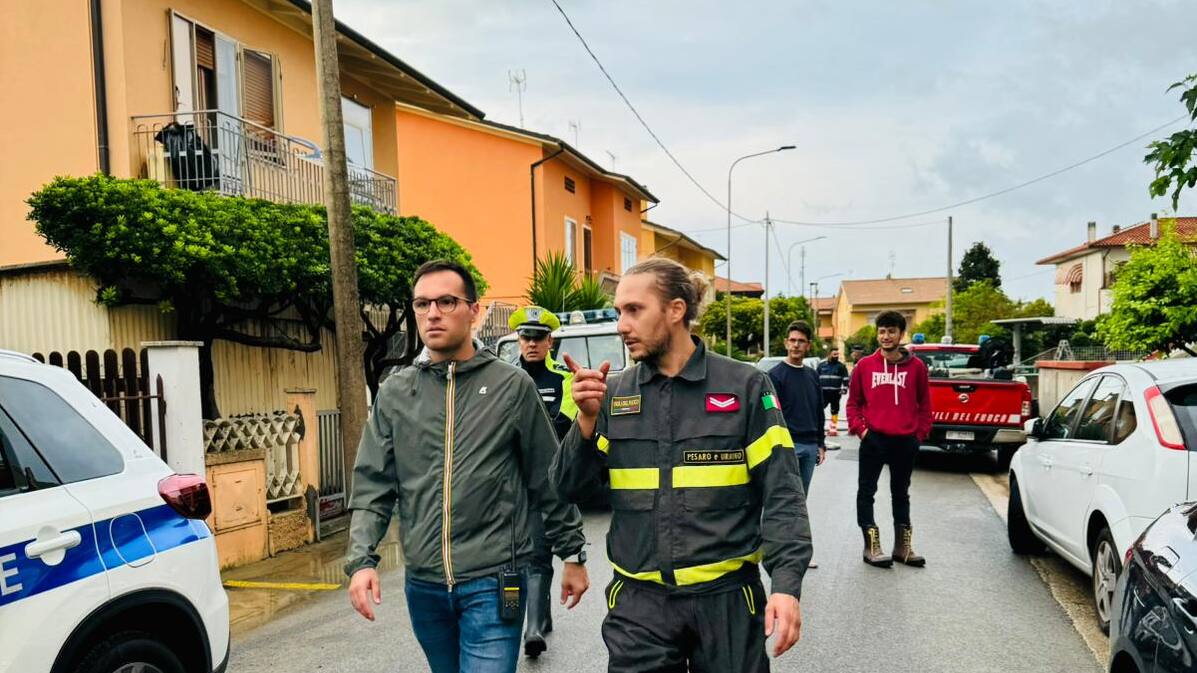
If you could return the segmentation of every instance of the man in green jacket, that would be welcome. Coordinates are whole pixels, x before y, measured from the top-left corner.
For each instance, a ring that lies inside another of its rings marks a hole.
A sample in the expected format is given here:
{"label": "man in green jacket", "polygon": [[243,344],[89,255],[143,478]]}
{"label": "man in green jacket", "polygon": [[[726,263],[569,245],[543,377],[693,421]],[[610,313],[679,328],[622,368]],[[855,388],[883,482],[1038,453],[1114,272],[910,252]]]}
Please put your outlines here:
{"label": "man in green jacket", "polygon": [[521,575],[530,560],[529,517],[543,514],[545,533],[555,554],[566,560],[560,600],[572,609],[590,586],[581,552],[585,543],[579,509],[556,499],[547,474],[558,442],[531,377],[515,366],[502,362],[471,339],[471,325],[480,313],[473,278],[462,266],[445,260],[423,264],[414,276],[412,308],[427,352],[416,364],[391,376],[381,386],[359,447],[349,503],[352,514],[347,568],[351,605],[367,619],[374,620],[373,606],[382,602],[376,549],[397,509],[406,569],[405,593],[413,629],[433,673],[514,673],[518,659],[526,584]]}
{"label": "man in green jacket", "polygon": [[[555,314],[541,307],[533,305],[521,308],[511,314],[507,326],[516,333],[520,350],[519,366],[530,375],[553,423],[558,439],[564,438],[577,414],[577,407],[572,398],[572,374],[568,369],[558,365],[552,358],[553,339],[552,332],[560,328],[560,320]],[[524,653],[534,659],[547,650],[546,635],[553,630],[551,612],[550,589],[554,572],[551,546],[546,538],[541,517],[531,516],[531,528],[534,550],[528,574],[528,598],[526,626],[524,636]]]}

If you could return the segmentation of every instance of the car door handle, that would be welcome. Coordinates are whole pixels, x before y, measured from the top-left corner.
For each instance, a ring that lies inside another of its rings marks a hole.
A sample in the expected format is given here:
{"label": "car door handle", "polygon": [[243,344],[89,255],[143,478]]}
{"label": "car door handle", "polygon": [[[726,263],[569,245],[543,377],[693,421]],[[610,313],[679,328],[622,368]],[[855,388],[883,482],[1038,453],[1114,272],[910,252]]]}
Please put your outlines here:
{"label": "car door handle", "polygon": [[1082,474],[1086,476],[1093,476],[1094,471],[1091,465],[1086,464],[1082,464],[1079,469]]}
{"label": "car door handle", "polygon": [[29,558],[38,558],[59,551],[66,551],[81,544],[82,538],[78,531],[70,530],[53,538],[31,542],[25,548],[25,555]]}

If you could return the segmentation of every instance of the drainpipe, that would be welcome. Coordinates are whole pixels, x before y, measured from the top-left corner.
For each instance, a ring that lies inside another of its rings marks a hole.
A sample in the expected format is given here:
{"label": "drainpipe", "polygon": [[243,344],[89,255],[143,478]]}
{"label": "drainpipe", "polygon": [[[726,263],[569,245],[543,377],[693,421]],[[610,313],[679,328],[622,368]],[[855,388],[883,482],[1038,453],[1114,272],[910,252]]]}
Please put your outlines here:
{"label": "drainpipe", "polygon": [[108,124],[108,111],[105,66],[102,29],[101,0],[90,0],[90,9],[93,71],[95,99],[97,135],[98,166],[101,173],[110,175]]}
{"label": "drainpipe", "polygon": [[532,248],[532,265],[533,277],[535,277],[536,267],[538,256],[537,248],[536,213],[535,170],[539,166],[553,159],[565,151],[562,146],[554,153],[535,162],[530,165],[531,218]]}

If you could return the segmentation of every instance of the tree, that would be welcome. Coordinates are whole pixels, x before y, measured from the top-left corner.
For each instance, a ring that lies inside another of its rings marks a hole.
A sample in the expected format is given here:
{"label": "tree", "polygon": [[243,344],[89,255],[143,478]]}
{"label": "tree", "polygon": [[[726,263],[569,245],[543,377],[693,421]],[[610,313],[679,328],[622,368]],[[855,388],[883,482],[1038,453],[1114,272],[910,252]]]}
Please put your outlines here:
{"label": "tree", "polygon": [[[331,318],[331,279],[325,210],[318,206],[226,197],[210,192],[168,189],[153,181],[120,179],[100,175],[84,178],[58,178],[30,197],[31,215],[41,236],[67,257],[73,267],[91,276],[98,283],[97,301],[103,305],[150,304],[175,315],[178,338],[199,341],[203,417],[218,418],[212,361],[212,342],[224,340],[245,345],[310,352],[320,351],[322,329],[336,329]],[[362,331],[342,338],[364,338],[367,381],[375,390],[382,366],[410,361],[420,349],[410,306],[410,278],[422,261],[443,256],[466,264],[484,292],[486,286],[463,247],[418,218],[383,215],[364,207],[355,207],[353,219],[363,318]],[[407,332],[407,346],[398,358],[388,358],[389,341],[402,330]]]}
{"label": "tree", "polygon": [[[763,347],[764,322],[763,317],[764,304],[760,298],[732,296],[733,357],[738,352],[742,355],[741,359],[749,359],[748,352],[754,349],[758,351]],[[773,355],[785,355],[784,341],[788,325],[795,320],[805,320],[814,327],[810,310],[805,298],[777,296],[770,299],[770,348]],[[725,348],[726,314],[723,301],[716,301],[708,306],[699,320],[699,329],[702,334]]]}
{"label": "tree", "polygon": [[845,359],[852,353],[859,350],[865,355],[875,352],[879,346],[875,325],[869,324],[861,328],[856,332],[844,340]]}
{"label": "tree", "polygon": [[965,291],[974,283],[980,281],[989,281],[994,288],[1001,288],[1000,269],[1000,262],[996,259],[988,246],[982,242],[975,242],[966,252],[961,260],[957,277],[953,280],[953,286],[956,291]]}
{"label": "tree", "polygon": [[[1186,188],[1193,188],[1197,183],[1197,164],[1194,160],[1194,156],[1197,151],[1197,129],[1189,128],[1172,134],[1168,139],[1154,142],[1149,145],[1151,152],[1144,157],[1144,161],[1154,167],[1156,178],[1150,183],[1149,192],[1152,197],[1167,196],[1170,189],[1173,209],[1177,209],[1181,193]],[[1197,74],[1193,74],[1171,85],[1168,90],[1181,89],[1180,99],[1187,109],[1191,121],[1197,121]]]}
{"label": "tree", "polygon": [[580,275],[573,263],[562,252],[550,252],[545,258],[537,260],[534,273],[525,296],[530,303],[556,312],[599,309],[610,307],[610,298],[606,293],[597,277],[593,274]]}
{"label": "tree", "polygon": [[1130,259],[1118,272],[1112,291],[1113,302],[1109,313],[1099,318],[1097,325],[1098,336],[1109,348],[1135,350],[1170,350],[1177,348],[1197,357],[1188,345],[1197,339],[1197,256],[1191,248],[1179,239],[1173,227],[1165,220],[1162,235],[1154,246],[1131,246]]}
{"label": "tree", "polygon": [[[1000,288],[996,287],[987,279],[972,283],[966,290],[957,290],[953,292],[954,320],[954,340],[958,343],[977,343],[983,334],[991,337],[1010,338],[1009,330],[991,322],[998,319],[1054,316],[1054,308],[1043,298],[1024,303],[1010,299]],[[1045,344],[1054,345],[1062,338],[1069,338],[1074,332],[1084,331],[1070,324],[1025,332],[1023,338],[1023,354],[1032,355],[1041,351]],[[945,334],[945,315],[939,312],[911,328],[912,333],[924,333],[928,342],[938,342]]]}

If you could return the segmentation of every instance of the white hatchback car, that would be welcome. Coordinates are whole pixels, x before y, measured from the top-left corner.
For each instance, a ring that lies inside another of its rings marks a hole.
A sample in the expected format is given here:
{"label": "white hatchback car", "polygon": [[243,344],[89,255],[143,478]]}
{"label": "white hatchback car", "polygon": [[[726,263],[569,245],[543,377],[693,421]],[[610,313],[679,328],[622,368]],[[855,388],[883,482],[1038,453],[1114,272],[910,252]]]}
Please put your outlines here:
{"label": "white hatchback car", "polygon": [[1145,528],[1171,505],[1197,498],[1197,461],[1189,447],[1197,447],[1197,358],[1113,365],[1092,372],[1067,393],[1046,418],[1028,422],[1028,441],[1011,460],[1008,530],[1011,549],[1020,554],[1040,553],[1047,546],[1091,577],[1100,626],[1108,631],[1115,585],[1124,554]]}
{"label": "white hatchback car", "polygon": [[211,510],[207,488],[199,476],[176,474],[66,369],[41,364],[23,355],[0,350],[0,671],[27,673],[209,673],[226,669],[229,643],[228,599],[221,585],[214,539],[203,520]]}

